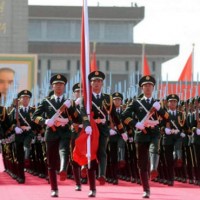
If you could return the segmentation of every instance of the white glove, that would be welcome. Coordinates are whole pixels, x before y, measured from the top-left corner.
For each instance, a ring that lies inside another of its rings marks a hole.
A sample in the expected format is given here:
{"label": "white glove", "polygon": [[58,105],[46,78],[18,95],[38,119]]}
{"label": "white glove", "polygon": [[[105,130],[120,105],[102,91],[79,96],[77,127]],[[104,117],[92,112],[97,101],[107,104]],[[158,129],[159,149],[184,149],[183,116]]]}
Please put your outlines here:
{"label": "white glove", "polygon": [[167,128],[165,128],[165,133],[168,135],[172,134],[171,133],[171,129]]}
{"label": "white glove", "polygon": [[77,106],[80,105],[81,101],[81,97],[80,97],[76,99],[75,102],[75,103]]}
{"label": "white glove", "polygon": [[161,106],[159,102],[157,101],[153,103],[153,107],[158,111],[159,111]]}
{"label": "white glove", "polygon": [[200,129],[197,128],[196,130],[196,134],[199,135],[200,135]]}
{"label": "white glove", "polygon": [[133,137],[129,137],[128,141],[129,139],[129,143],[132,143],[133,141]]}
{"label": "white glove", "polygon": [[136,128],[140,130],[144,130],[144,128],[145,128],[143,123],[139,122],[137,122],[135,126]]}
{"label": "white glove", "polygon": [[121,135],[124,141],[127,141],[128,140],[128,136],[126,132],[124,133],[121,134]]}
{"label": "white glove", "polygon": [[91,135],[92,134],[92,130],[91,126],[87,126],[85,129],[86,134]]}
{"label": "white glove", "polygon": [[186,134],[182,132],[181,131],[180,135],[182,138],[186,137]]}
{"label": "white glove", "polygon": [[23,131],[21,128],[17,127],[15,127],[15,133],[17,134],[21,134]]}
{"label": "white glove", "polygon": [[68,109],[71,105],[71,100],[67,99],[64,103],[64,104]]}
{"label": "white glove", "polygon": [[45,123],[48,127],[52,127],[54,125],[54,121],[51,119],[47,119],[46,118]]}
{"label": "white glove", "polygon": [[114,129],[110,129],[109,134],[110,132],[110,136],[113,136],[117,134],[117,133]]}

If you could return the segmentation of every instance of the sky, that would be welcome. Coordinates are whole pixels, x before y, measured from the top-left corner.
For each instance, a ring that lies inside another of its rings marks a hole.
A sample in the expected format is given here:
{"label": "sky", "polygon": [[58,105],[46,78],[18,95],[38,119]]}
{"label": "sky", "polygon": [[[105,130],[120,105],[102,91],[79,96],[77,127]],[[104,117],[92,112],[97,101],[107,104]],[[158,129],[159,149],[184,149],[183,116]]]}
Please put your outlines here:
{"label": "sky", "polygon": [[[139,24],[135,26],[134,31],[134,42],[137,43],[154,44],[171,45],[180,44],[179,55],[173,59],[162,64],[162,80],[177,81],[189,56],[194,48],[193,71],[193,78],[195,82],[197,80],[198,72],[200,75],[200,27],[199,23],[200,15],[200,5],[199,0],[87,0],[89,6],[117,6],[122,7],[131,6],[131,3],[136,4],[140,7],[141,6],[145,6],[145,16],[143,20]],[[28,0],[29,5],[67,5],[82,6],[82,0]]]}

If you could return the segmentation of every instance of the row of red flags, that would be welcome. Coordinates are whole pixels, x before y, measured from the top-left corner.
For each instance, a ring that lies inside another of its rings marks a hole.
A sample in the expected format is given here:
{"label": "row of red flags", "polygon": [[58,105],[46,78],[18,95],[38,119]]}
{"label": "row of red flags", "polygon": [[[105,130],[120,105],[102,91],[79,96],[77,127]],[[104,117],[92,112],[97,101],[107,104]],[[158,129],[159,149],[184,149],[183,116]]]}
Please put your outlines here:
{"label": "row of red flags", "polygon": [[[179,77],[178,81],[183,81],[183,82],[185,81],[192,82],[192,74],[193,66],[192,68],[193,64],[193,53],[191,53],[181,73]],[[144,59],[143,62],[143,73],[144,77],[146,75],[150,75],[151,73],[150,68],[148,64],[148,61],[146,55],[144,55],[143,58]]]}

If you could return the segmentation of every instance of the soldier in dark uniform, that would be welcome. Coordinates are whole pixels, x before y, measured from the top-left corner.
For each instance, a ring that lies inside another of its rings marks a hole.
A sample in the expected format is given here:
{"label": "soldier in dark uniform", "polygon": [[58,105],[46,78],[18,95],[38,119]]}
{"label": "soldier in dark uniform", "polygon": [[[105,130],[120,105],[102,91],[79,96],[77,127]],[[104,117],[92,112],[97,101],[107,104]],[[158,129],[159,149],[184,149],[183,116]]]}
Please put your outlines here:
{"label": "soldier in dark uniform", "polygon": [[[8,138],[6,137],[11,137],[11,132],[12,130],[11,123],[8,116],[7,110],[4,106],[0,106],[0,144],[2,148],[2,156],[5,170],[9,170],[9,165],[8,167],[9,163],[8,158],[7,152],[8,154],[7,149],[8,149],[7,146],[11,144],[7,144],[6,139]],[[1,97],[1,92],[0,94],[0,99]]]}
{"label": "soldier in dark uniform", "polygon": [[194,100],[195,109],[193,113],[192,122],[192,133],[193,131],[192,145],[194,161],[194,166],[195,180],[195,184],[200,186],[200,97],[196,97]]}
{"label": "soldier in dark uniform", "polygon": [[[118,132],[117,128],[115,126],[112,122],[110,122],[109,141],[109,146],[110,152],[109,150],[110,156],[110,168],[113,170],[110,170],[112,174],[111,177],[112,177],[110,181],[111,182],[115,185],[116,184],[118,184],[118,166],[120,166],[122,168],[126,167],[125,166],[125,142],[121,136]],[[113,102],[115,106],[118,117],[120,118],[120,114],[122,113],[122,107],[123,95],[120,93],[116,92],[112,94]]]}
{"label": "soldier in dark uniform", "polygon": [[32,118],[34,122],[43,126],[46,125],[45,138],[47,155],[47,159],[48,171],[51,187],[51,197],[57,197],[58,195],[57,176],[56,178],[57,165],[60,160],[60,180],[62,181],[66,180],[66,174],[67,162],[69,159],[70,132],[69,119],[68,113],[66,109],[55,119],[52,118],[59,108],[64,104],[67,108],[71,106],[70,100],[66,100],[64,95],[65,87],[67,80],[63,75],[58,74],[51,77],[50,82],[52,86],[52,90],[54,91],[54,95],[43,99],[33,115]]}
{"label": "soldier in dark uniform", "polygon": [[[97,154],[97,158],[99,162],[99,169],[98,180],[102,186],[103,184],[104,186],[106,179],[105,175],[106,173],[107,156],[106,152],[108,140],[109,132],[109,117],[111,116],[112,119],[119,132],[124,140],[128,140],[127,135],[124,131],[123,125],[122,124],[116,113],[116,110],[113,104],[113,100],[111,95],[106,94],[102,92],[103,81],[105,77],[104,73],[100,71],[94,71],[89,74],[88,79],[90,80],[92,91],[92,111],[94,114],[93,118],[96,123],[99,130],[100,135],[99,138],[99,144]],[[90,182],[94,180],[95,178],[95,169],[91,167],[92,168],[88,170],[88,177]],[[95,186],[94,188],[91,188],[91,195],[88,196],[95,196],[96,190]]]}
{"label": "soldier in dark uniform", "polygon": [[32,115],[35,110],[36,109],[30,106],[29,105],[31,96],[32,98],[32,93],[28,90],[22,90],[22,91],[18,93],[18,98],[19,102],[21,105],[17,108],[12,110],[9,115],[11,120],[11,122],[15,127],[14,129],[15,133],[15,137],[16,151],[17,161],[18,177],[17,179],[18,183],[24,183],[25,181],[25,176],[24,169],[29,167],[30,165],[29,154],[30,156],[30,150],[32,138],[34,137],[34,132],[32,132],[36,129],[37,125],[31,120]]}
{"label": "soldier in dark uniform", "polygon": [[[168,175],[168,184],[169,186],[173,186],[174,182],[174,169],[176,165],[179,169],[182,165],[182,139],[186,137],[185,130],[185,123],[182,124],[181,120],[184,118],[183,113],[178,111],[177,108],[179,100],[179,97],[175,94],[171,94],[167,96],[168,108],[168,112],[170,115],[171,120],[165,129],[165,134],[163,135],[163,139],[164,153],[167,167]],[[174,160],[174,158],[175,159],[175,163]]]}
{"label": "soldier in dark uniform", "polygon": [[[74,178],[76,184],[75,191],[81,191],[81,176],[80,178],[81,171],[81,167],[78,163],[73,160],[73,152],[75,145],[75,141],[78,137],[83,127],[82,120],[79,114],[79,117],[77,123],[73,123],[71,127],[72,128],[71,141],[70,147],[71,155],[71,159],[73,172]],[[81,90],[80,83],[75,83],[72,88],[74,99],[73,105],[76,106],[76,111],[80,114],[80,110],[79,103],[78,101],[80,100],[79,98],[81,94]]]}
{"label": "soldier in dark uniform", "polygon": [[[153,98],[152,95],[156,81],[152,76],[143,76],[139,82],[139,86],[142,88],[144,96],[139,100],[134,100],[126,109],[122,114],[122,118],[125,124],[133,128],[136,128],[135,135],[134,139],[136,143],[136,147],[138,162],[139,171],[144,192],[143,194],[143,198],[149,198],[150,194],[150,188],[148,179],[148,175],[149,151],[150,153],[150,161],[151,165],[150,167],[151,179],[154,179],[158,175],[157,171],[157,167],[159,159],[159,153],[158,155],[159,150],[160,132],[158,124],[158,116],[160,115],[167,121],[170,115],[166,111],[161,108],[160,103]],[[144,121],[144,118],[147,114],[150,109],[153,113],[150,119]],[[134,113],[135,118],[132,117]]]}

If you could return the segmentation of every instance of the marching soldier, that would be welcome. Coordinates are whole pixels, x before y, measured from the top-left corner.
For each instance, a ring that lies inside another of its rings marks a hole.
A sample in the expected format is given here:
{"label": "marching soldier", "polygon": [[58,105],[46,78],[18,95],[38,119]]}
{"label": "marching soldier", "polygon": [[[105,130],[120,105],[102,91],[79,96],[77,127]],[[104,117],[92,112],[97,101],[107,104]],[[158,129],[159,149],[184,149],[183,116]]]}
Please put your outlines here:
{"label": "marching soldier", "polygon": [[[73,152],[75,145],[75,141],[78,137],[83,127],[82,121],[81,117],[79,117],[77,123],[73,123],[71,127],[72,128],[71,141],[70,147],[71,155],[72,166],[74,178],[76,184],[75,191],[81,191],[81,175],[80,177],[81,171],[81,167],[78,163],[73,160]],[[81,100],[79,98],[81,94],[81,92],[80,83],[75,83],[72,88],[74,99],[73,105],[77,107],[75,108],[79,115],[80,116],[80,109],[79,102],[77,101]]]}
{"label": "marching soldier", "polygon": [[[117,175],[118,171],[118,166],[120,166],[122,168],[126,167],[125,166],[125,142],[121,136],[118,132],[117,128],[114,126],[113,122],[110,122],[111,126],[110,127],[109,136],[110,154],[110,158],[111,166],[109,166],[113,169],[111,170],[112,176],[112,181],[111,181],[114,185],[118,184],[118,179]],[[123,95],[120,93],[116,92],[112,94],[113,102],[115,106],[116,112],[119,118],[120,118],[120,114],[122,113],[122,105]]]}
{"label": "marching soldier", "polygon": [[[135,131],[135,135],[134,139],[136,143],[136,147],[138,162],[139,171],[144,192],[143,194],[143,198],[149,198],[150,194],[150,188],[148,178],[148,173],[149,151],[150,153],[150,158],[151,168],[150,166],[151,179],[154,179],[158,175],[157,168],[158,163],[159,159],[159,153],[158,155],[159,150],[160,132],[158,124],[158,117],[160,114],[164,120],[168,121],[169,116],[167,112],[161,108],[160,103],[152,97],[153,92],[156,81],[152,76],[144,76],[140,79],[139,83],[144,95],[140,100],[134,100],[125,110],[122,114],[123,121],[126,125],[136,129]],[[134,113],[135,118],[132,117]]]}
{"label": "marching soldier", "polygon": [[[173,186],[174,182],[174,168],[175,166],[179,168],[182,166],[182,138],[186,138],[185,129],[186,129],[185,125],[184,114],[181,112],[177,110],[178,103],[179,101],[179,97],[175,94],[171,94],[167,96],[168,108],[168,112],[170,115],[170,121],[166,127],[164,132],[163,139],[164,153],[167,167],[168,175],[168,184],[169,186]],[[174,165],[174,154],[175,156],[175,164],[177,165]]]}
{"label": "marching soldier", "polygon": [[200,185],[200,97],[196,97],[194,100],[195,109],[193,113],[192,122],[192,126],[193,138],[192,145],[194,156],[194,164],[195,180],[196,178],[195,183],[196,185]]}
{"label": "marching soldier", "polygon": [[66,100],[64,94],[65,86],[67,82],[66,77],[60,74],[58,74],[51,77],[50,83],[54,92],[52,96],[44,98],[37,108],[32,117],[33,121],[38,124],[42,126],[46,125],[45,137],[46,147],[47,161],[49,178],[51,187],[51,197],[58,197],[58,189],[56,173],[57,169],[57,164],[60,160],[60,170],[59,174],[60,176],[60,180],[62,181],[66,180],[66,174],[67,162],[69,159],[69,155],[70,133],[69,118],[68,113],[66,109],[57,116],[56,119],[52,118],[60,107],[64,104],[67,108],[71,106],[70,100]]}
{"label": "marching soldier", "polygon": [[[8,145],[10,146],[10,144],[8,144],[7,143],[8,138],[11,138],[13,141],[13,136],[11,134],[12,129],[11,124],[11,123],[8,116],[7,109],[5,107],[1,106],[0,107],[0,144],[2,148],[2,156],[5,169],[5,170],[9,170],[9,162],[8,147],[9,149]],[[0,94],[0,99],[1,97],[1,92]]]}
{"label": "marching soldier", "polygon": [[[106,175],[107,154],[106,154],[109,132],[109,117],[111,116],[112,119],[119,132],[124,140],[128,139],[127,135],[124,131],[123,125],[122,124],[116,113],[116,110],[113,104],[113,101],[112,96],[104,93],[102,93],[103,81],[105,79],[105,75],[103,72],[99,71],[94,71],[94,72],[89,73],[88,78],[90,82],[92,90],[92,111],[94,120],[97,125],[100,134],[99,137],[99,143],[97,153],[97,158],[99,163],[98,180],[102,186],[103,185],[104,185],[106,180],[105,173]],[[90,184],[92,182],[93,187],[90,188],[91,192],[89,193],[89,197],[93,197],[96,196],[95,176],[95,165],[93,162],[90,169],[88,169],[88,176]]]}
{"label": "marching soldier", "polygon": [[17,161],[18,177],[17,179],[18,183],[25,183],[25,176],[24,169],[30,167],[30,159],[29,161],[30,150],[32,138],[34,137],[34,132],[32,132],[36,129],[37,125],[33,122],[32,123],[31,117],[33,113],[35,110],[35,108],[29,106],[30,100],[31,96],[32,98],[32,93],[28,90],[22,90],[22,91],[18,93],[17,99],[18,99],[21,105],[21,106],[15,108],[17,109],[13,109],[9,115],[11,120],[11,123],[16,127],[14,128],[15,136],[16,153]]}

